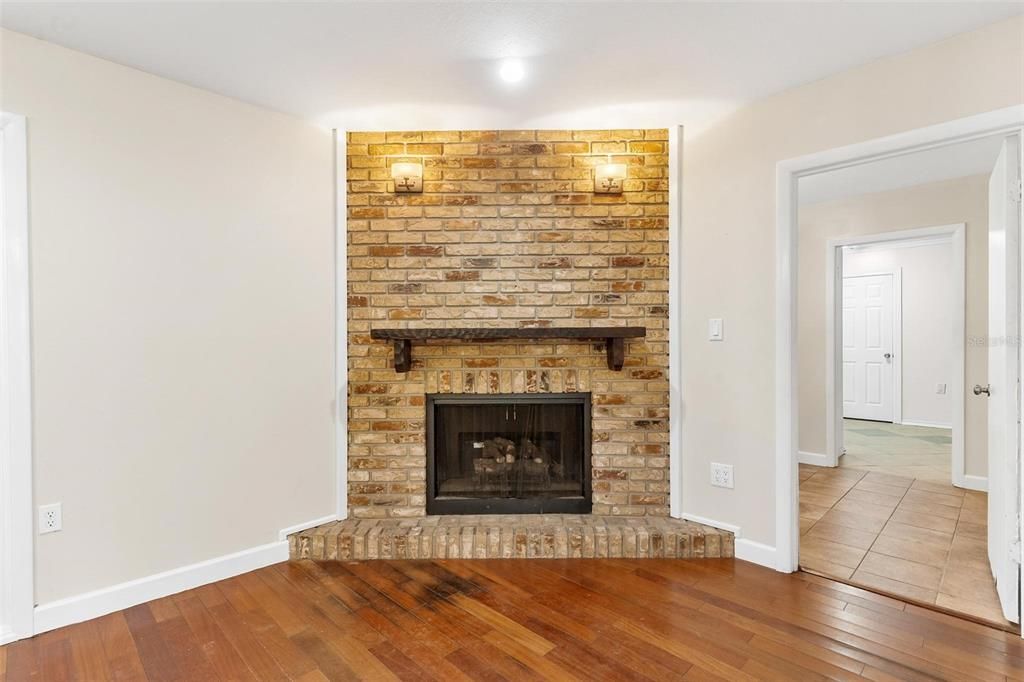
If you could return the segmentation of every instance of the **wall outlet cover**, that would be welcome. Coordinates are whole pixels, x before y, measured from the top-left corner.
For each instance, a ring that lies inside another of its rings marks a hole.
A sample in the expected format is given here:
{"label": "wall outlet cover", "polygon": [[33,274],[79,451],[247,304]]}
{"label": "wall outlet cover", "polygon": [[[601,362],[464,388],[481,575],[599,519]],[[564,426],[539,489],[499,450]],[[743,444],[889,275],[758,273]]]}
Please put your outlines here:
{"label": "wall outlet cover", "polygon": [[733,470],[733,466],[719,463],[711,463],[711,484],[716,487],[734,489]]}
{"label": "wall outlet cover", "polygon": [[45,534],[60,531],[62,528],[62,507],[60,503],[54,503],[56,504],[42,505],[38,507],[38,529],[39,534]]}

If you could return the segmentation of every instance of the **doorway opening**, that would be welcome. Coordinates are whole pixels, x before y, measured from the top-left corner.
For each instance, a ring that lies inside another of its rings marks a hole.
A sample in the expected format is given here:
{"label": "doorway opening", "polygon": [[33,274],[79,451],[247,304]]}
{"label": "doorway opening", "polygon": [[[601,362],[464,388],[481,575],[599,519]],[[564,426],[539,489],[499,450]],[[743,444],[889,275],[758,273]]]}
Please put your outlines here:
{"label": "doorway opening", "polygon": [[[796,294],[796,391],[800,398],[795,434],[798,446],[799,568],[1010,629],[1019,621],[1019,469],[1017,419],[1018,332],[1019,194],[1020,160],[1019,132],[1012,131],[946,143],[800,177],[796,190],[797,258],[800,286]],[[998,383],[1012,399],[1013,413],[992,404],[987,390]]]}
{"label": "doorway opening", "polygon": [[[966,473],[964,463],[964,391],[967,275],[966,250],[967,222],[831,238],[833,231],[887,227],[886,219],[907,222],[930,213],[914,207],[933,206],[935,215],[964,214],[972,208],[971,317],[976,332],[983,323],[985,261],[983,175],[976,175],[874,193],[852,195],[839,202],[808,203],[803,206],[805,240],[810,251],[800,266],[814,271],[822,259],[814,257],[822,234],[827,236],[824,254],[824,374],[820,381],[821,354],[816,351],[821,290],[806,282],[799,302],[809,324],[802,333],[801,346],[809,352],[801,356],[802,430],[800,462],[834,468],[847,453],[847,432],[885,423],[901,427],[894,431],[912,433],[913,428],[925,429],[920,435],[946,439],[945,456],[885,462],[873,456],[860,462],[865,467],[886,465],[897,473],[984,491],[985,477]],[[879,212],[879,217],[853,215],[836,223],[828,219],[843,205],[854,211],[866,209]],[[985,403],[968,405],[975,431],[984,432]],[[963,194],[944,199],[948,207],[932,201],[934,194],[959,190]],[[979,375],[986,370],[972,356],[971,374]],[[979,452],[984,450],[984,442],[974,442]],[[844,459],[849,466],[859,455]]]}

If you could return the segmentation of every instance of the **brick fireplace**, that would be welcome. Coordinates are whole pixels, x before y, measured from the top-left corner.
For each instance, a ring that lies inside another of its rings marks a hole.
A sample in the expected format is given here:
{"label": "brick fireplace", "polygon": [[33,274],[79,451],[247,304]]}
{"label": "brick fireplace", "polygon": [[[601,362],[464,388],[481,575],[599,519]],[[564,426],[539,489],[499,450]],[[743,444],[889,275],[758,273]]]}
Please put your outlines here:
{"label": "brick fireplace", "polygon": [[[348,321],[348,517],[289,536],[291,557],[327,560],[469,558],[733,557],[731,533],[669,517],[668,345],[668,169],[667,130],[627,130],[446,131],[349,133],[347,141]],[[512,406],[562,397],[589,407],[587,444],[554,425],[557,417],[522,426]],[[462,423],[442,446],[447,459],[438,470],[435,415],[438,404],[507,406],[483,426]],[[629,165],[622,194],[594,194],[593,165],[610,161]],[[423,193],[395,194],[389,167],[398,161],[423,163]],[[542,497],[522,508],[493,502]],[[467,510],[457,508],[475,495],[490,500]],[[554,498],[579,500],[578,508],[551,505]],[[454,498],[456,507],[435,504],[443,497]],[[580,481],[565,472],[577,463]]]}
{"label": "brick fireplace", "polygon": [[[668,513],[667,251],[668,195],[667,129],[580,131],[477,131],[354,133],[348,135],[349,484],[351,518],[410,518],[428,513],[426,395],[589,394],[593,405],[590,449],[591,503],[595,515],[664,516]],[[372,329],[476,327],[556,327],[628,326],[646,328],[646,339],[626,339],[622,371],[609,370],[604,344],[582,339],[499,340],[487,341],[436,340],[414,345],[410,372],[395,372],[392,344],[371,338]],[[609,161],[628,164],[628,178],[620,195],[593,194],[593,165]],[[423,193],[394,194],[390,164],[408,161],[424,164]]]}

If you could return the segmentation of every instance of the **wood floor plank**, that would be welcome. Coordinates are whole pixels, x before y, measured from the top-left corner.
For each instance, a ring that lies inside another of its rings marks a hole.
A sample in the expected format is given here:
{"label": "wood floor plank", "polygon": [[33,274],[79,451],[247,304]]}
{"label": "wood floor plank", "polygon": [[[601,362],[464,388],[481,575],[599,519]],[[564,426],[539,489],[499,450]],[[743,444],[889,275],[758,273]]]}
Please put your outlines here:
{"label": "wood floor plank", "polygon": [[286,680],[287,676],[277,663],[258,641],[253,633],[248,630],[244,622],[239,615],[227,601],[208,609],[215,622],[231,644],[259,680]]}
{"label": "wood floor plank", "polygon": [[0,682],[31,680],[236,680],[297,680],[308,682],[343,680],[510,680],[802,680],[1024,680],[1024,642],[1011,634],[807,574],[786,575],[735,560],[446,560],[287,562],[0,647]]}
{"label": "wood floor plank", "polygon": [[97,625],[95,621],[87,621],[69,627],[69,639],[71,643],[73,663],[73,678],[79,680],[88,680],[98,682],[105,682],[111,679],[111,671],[104,650]]}
{"label": "wood floor plank", "polygon": [[133,639],[123,611],[103,616],[93,621],[98,629],[104,652],[114,680],[122,680],[145,679],[145,673],[138,649]]}
{"label": "wood floor plank", "polygon": [[196,595],[176,602],[180,611],[199,643],[207,660],[213,668],[218,679],[245,682],[257,679],[253,673],[209,613],[200,597]]}
{"label": "wood floor plank", "polygon": [[7,650],[7,667],[6,671],[7,677],[10,681],[20,680],[39,679],[41,660],[39,649],[39,638],[32,638],[8,644],[3,648]]}
{"label": "wood floor plank", "polygon": [[462,595],[454,595],[449,599],[457,606],[486,625],[515,641],[541,657],[553,648],[554,644],[534,633],[527,628],[497,611],[473,598]]}
{"label": "wood floor plank", "polygon": [[570,670],[559,665],[517,639],[512,638],[502,631],[492,630],[484,635],[483,639],[521,663],[525,666],[539,675],[542,679],[558,681],[575,681],[589,678],[575,676]]}
{"label": "wood floor plank", "polygon": [[124,617],[144,668],[147,679],[154,682],[171,681],[182,679],[182,670],[162,636],[147,603],[124,610]]}
{"label": "wood floor plank", "polygon": [[313,659],[317,662],[318,668],[329,680],[354,680],[359,679],[359,675],[351,668],[345,662],[337,653],[312,631],[304,631],[294,636],[293,640]]}
{"label": "wood floor plank", "polygon": [[69,682],[74,679],[73,668],[73,658],[71,644],[69,638],[63,638],[50,642],[41,647],[42,663],[42,679],[55,682]]}

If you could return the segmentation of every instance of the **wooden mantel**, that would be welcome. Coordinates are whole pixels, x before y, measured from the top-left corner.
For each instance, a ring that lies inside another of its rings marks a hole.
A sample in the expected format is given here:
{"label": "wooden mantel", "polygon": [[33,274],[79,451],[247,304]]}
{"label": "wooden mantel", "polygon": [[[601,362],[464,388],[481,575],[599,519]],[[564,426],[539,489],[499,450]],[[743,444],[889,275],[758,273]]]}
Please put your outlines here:
{"label": "wooden mantel", "polygon": [[572,339],[605,340],[608,368],[620,372],[624,363],[624,338],[645,338],[646,327],[574,327],[496,328],[465,327],[461,328],[421,329],[371,329],[371,338],[378,340],[389,340],[394,342],[395,372],[408,372],[411,368],[411,347],[413,341],[441,340],[480,341],[507,339]]}

